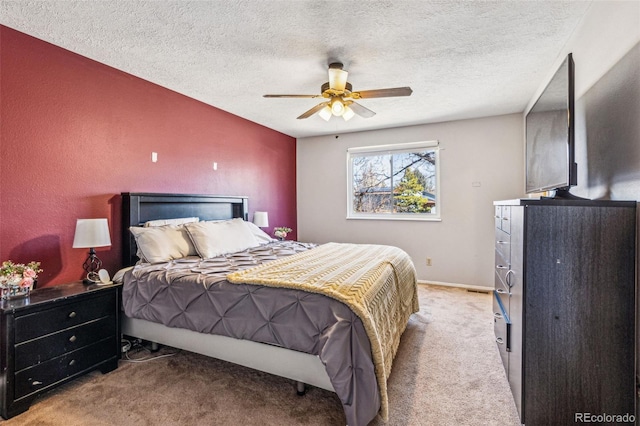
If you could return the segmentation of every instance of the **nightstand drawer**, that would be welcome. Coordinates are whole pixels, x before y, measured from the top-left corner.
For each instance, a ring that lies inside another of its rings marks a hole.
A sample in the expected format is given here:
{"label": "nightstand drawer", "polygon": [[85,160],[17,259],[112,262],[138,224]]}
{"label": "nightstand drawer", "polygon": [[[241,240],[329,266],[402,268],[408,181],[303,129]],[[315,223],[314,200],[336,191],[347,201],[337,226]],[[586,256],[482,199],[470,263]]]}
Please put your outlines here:
{"label": "nightstand drawer", "polygon": [[90,321],[114,314],[114,308],[116,305],[116,292],[108,292],[108,293],[74,303],[61,304],[55,308],[21,316],[15,317],[15,342],[19,343],[52,333]]}
{"label": "nightstand drawer", "polygon": [[108,337],[115,336],[117,332],[116,327],[117,327],[115,315],[96,320],[36,339],[21,343],[15,346],[15,371],[19,371],[30,366],[36,365],[56,357],[83,347]]}
{"label": "nightstand drawer", "polygon": [[17,399],[38,391],[72,376],[80,373],[87,369],[94,367],[96,364],[116,356],[113,349],[115,345],[115,338],[112,336],[92,345],[79,349],[29,368],[23,370],[15,374],[15,393],[14,398]]}

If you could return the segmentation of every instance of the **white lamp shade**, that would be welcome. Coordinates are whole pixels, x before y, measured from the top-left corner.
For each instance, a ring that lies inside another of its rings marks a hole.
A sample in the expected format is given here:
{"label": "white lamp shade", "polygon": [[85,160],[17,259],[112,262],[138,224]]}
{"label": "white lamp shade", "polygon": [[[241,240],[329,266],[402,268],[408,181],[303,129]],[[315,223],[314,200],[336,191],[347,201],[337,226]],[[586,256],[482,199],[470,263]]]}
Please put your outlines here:
{"label": "white lamp shade", "polygon": [[259,211],[255,211],[257,212],[254,212],[253,223],[257,226],[261,228],[265,228],[269,226],[268,217],[268,212]]}
{"label": "white lamp shade", "polygon": [[329,68],[328,72],[329,78],[330,88],[337,91],[345,91],[348,76],[348,72],[338,68]]}
{"label": "white lamp shade", "polygon": [[91,248],[109,246],[111,245],[111,241],[109,231],[108,222],[106,218],[100,218],[98,219],[78,219],[76,225],[75,235],[73,244],[73,248]]}
{"label": "white lamp shade", "polygon": [[355,114],[353,110],[348,106],[345,106],[344,112],[342,116],[342,118],[346,121],[350,120]]}
{"label": "white lamp shade", "polygon": [[332,116],[332,111],[331,109],[327,104],[324,108],[319,111],[319,113],[320,117],[326,121],[330,121],[329,120]]}

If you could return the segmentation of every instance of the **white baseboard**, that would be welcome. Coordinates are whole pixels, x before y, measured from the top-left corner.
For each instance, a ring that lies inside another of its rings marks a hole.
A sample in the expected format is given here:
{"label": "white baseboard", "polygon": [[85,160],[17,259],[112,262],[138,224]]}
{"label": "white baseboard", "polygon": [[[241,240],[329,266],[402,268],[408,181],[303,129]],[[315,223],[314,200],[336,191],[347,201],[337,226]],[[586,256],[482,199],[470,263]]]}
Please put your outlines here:
{"label": "white baseboard", "polygon": [[461,288],[478,291],[486,292],[490,292],[494,290],[494,287],[489,287],[472,285],[456,283],[452,283],[435,281],[418,280],[418,285],[426,285],[443,286]]}

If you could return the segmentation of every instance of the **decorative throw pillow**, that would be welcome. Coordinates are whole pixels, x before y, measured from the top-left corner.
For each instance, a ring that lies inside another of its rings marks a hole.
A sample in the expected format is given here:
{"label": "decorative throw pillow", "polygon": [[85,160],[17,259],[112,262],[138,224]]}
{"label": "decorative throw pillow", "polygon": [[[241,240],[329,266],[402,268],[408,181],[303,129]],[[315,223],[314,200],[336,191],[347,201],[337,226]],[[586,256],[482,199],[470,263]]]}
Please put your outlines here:
{"label": "decorative throw pillow", "polygon": [[138,256],[143,261],[150,263],[156,263],[165,262],[176,259],[197,255],[197,253],[184,225],[165,225],[167,226],[145,227],[129,227],[130,231],[134,235],[138,249]]}
{"label": "decorative throw pillow", "polygon": [[245,224],[250,230],[260,245],[261,244],[265,244],[269,242],[276,241],[275,239],[271,237],[252,222],[248,222],[244,221]]}
{"label": "decorative throw pillow", "polygon": [[238,252],[249,248],[258,246],[259,243],[241,218],[224,221],[209,221],[185,224],[185,226],[200,257],[207,259],[228,253]]}

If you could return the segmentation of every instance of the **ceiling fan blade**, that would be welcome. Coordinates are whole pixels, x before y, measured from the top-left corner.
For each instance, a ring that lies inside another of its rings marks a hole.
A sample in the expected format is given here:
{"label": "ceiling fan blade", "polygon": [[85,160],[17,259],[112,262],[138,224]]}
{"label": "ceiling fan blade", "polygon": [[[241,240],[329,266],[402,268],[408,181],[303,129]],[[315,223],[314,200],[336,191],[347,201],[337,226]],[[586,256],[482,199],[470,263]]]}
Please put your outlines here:
{"label": "ceiling fan blade", "polygon": [[355,113],[364,118],[370,118],[377,114],[373,111],[355,102],[353,102],[348,105]]}
{"label": "ceiling fan blade", "polygon": [[352,98],[357,99],[374,98],[389,97],[410,96],[412,93],[412,89],[409,87],[399,87],[397,88],[379,89],[369,90],[354,92],[351,95]]}
{"label": "ceiling fan blade", "polygon": [[311,95],[291,94],[265,94],[267,95],[263,95],[263,97],[268,98],[315,98],[322,97],[322,95]]}
{"label": "ceiling fan blade", "polygon": [[329,104],[327,103],[329,102],[323,102],[319,104],[310,109],[304,113],[297,117],[297,119],[305,119],[311,116],[319,111]]}
{"label": "ceiling fan blade", "polygon": [[342,64],[338,63],[331,63],[328,70],[329,78],[329,88],[340,92],[344,92],[347,82],[348,72],[342,69]]}

